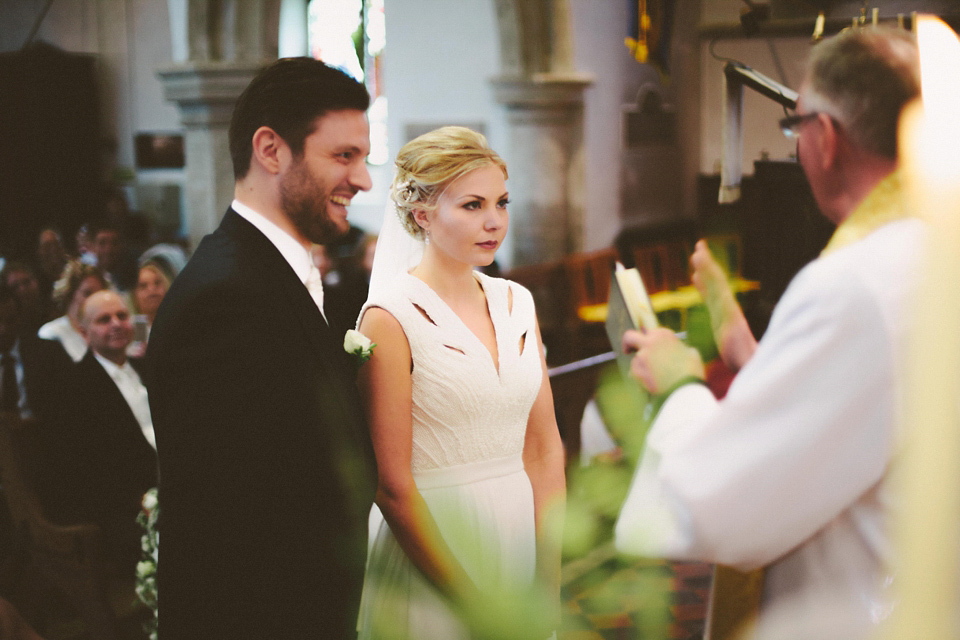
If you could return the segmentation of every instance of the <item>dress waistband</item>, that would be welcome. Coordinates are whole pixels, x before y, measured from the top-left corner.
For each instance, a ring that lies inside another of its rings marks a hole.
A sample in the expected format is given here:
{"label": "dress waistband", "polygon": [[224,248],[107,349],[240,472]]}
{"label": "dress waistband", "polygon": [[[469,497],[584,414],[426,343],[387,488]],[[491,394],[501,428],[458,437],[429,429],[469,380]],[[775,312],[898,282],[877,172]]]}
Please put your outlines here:
{"label": "dress waistband", "polygon": [[512,474],[524,469],[522,453],[505,457],[463,464],[451,467],[445,467],[413,472],[416,485],[421,490],[460,485]]}

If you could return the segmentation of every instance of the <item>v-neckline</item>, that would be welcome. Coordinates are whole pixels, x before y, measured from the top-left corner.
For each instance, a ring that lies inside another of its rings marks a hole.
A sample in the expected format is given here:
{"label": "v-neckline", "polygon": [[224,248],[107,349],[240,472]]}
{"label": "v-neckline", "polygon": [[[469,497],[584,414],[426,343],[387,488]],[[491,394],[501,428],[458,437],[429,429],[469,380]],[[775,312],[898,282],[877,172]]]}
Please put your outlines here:
{"label": "v-neckline", "polygon": [[445,310],[475,342],[488,356],[489,360],[493,367],[498,379],[500,379],[500,364],[502,351],[500,341],[500,336],[491,303],[490,294],[482,278],[478,272],[475,271],[471,274],[480,287],[483,293],[487,312],[490,319],[497,351],[496,357],[482,340],[460,317],[429,284],[409,272],[406,274],[415,280],[427,290]]}

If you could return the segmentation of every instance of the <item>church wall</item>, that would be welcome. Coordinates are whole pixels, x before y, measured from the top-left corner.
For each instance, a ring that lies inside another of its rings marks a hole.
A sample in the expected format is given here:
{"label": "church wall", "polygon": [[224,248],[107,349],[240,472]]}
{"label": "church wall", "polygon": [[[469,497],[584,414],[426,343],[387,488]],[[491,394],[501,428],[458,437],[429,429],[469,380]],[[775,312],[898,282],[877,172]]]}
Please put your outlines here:
{"label": "church wall", "polygon": [[[162,99],[162,88],[154,72],[157,67],[171,62],[170,36],[166,2],[162,0],[59,0],[53,2],[35,38],[54,45],[66,51],[100,55],[101,98],[105,138],[115,145],[115,165],[132,169],[134,163],[133,134],[143,131],[177,131],[180,127],[175,106]],[[0,51],[11,51],[20,48],[46,2],[42,0],[4,0],[0,5]]]}
{"label": "church wall", "polygon": [[[386,85],[390,102],[388,127],[392,155],[405,139],[406,125],[482,124],[492,144],[510,161],[510,143],[504,108],[496,102],[490,81],[501,69],[494,0],[387,0],[387,34]],[[172,63],[166,0],[57,0],[52,5],[36,37],[69,51],[100,54],[104,137],[114,145],[107,165],[133,168],[133,137],[137,132],[178,131],[180,127],[175,105],[164,100],[155,70]],[[661,83],[654,68],[634,62],[623,44],[628,9],[622,0],[569,0],[575,71],[593,76],[593,83],[584,93],[584,213],[583,248],[589,250],[609,245],[622,224],[644,223],[643,215],[623,220],[622,167],[620,120],[622,106],[633,100],[643,83]],[[701,23],[737,24],[743,0],[679,0],[670,82],[662,87],[665,102],[677,109],[680,194],[675,214],[693,216],[696,173],[716,173],[722,148],[723,63],[709,56],[709,41],[698,36],[692,14]],[[738,60],[796,89],[809,45],[807,36],[769,39],[721,38],[714,47],[717,54]],[[787,158],[795,150],[775,127],[782,110],[772,102],[746,91],[743,173],[752,174],[752,163],[765,154],[772,159]],[[0,4],[0,52],[19,49],[46,0],[3,0]],[[390,166],[374,175],[376,191],[358,205],[358,221],[369,229],[379,225]],[[885,15],[917,8],[947,11],[952,0],[887,0],[873,3]],[[182,182],[181,171],[139,171],[139,182]],[[850,1],[851,15],[862,4]]]}
{"label": "church wall", "polygon": [[[166,0],[58,0],[52,3],[34,39],[43,41],[69,52],[97,55],[98,79],[103,147],[103,182],[121,181],[131,208],[142,212],[164,229],[175,228],[181,205],[181,188],[184,173],[181,169],[136,170],[133,137],[138,133],[178,133],[181,129],[175,105],[163,99],[161,85],[155,73],[155,69],[172,64],[169,23]],[[21,47],[45,4],[45,0],[3,0],[0,4],[0,51],[14,51]]]}
{"label": "church wall", "polygon": [[[799,90],[810,45],[810,37],[759,39],[721,39],[714,44],[714,53],[720,56],[736,59],[757,71],[795,90]],[[753,162],[765,156],[772,160],[785,159],[795,155],[796,145],[785,138],[776,123],[785,115],[782,106],[747,88],[744,93],[743,116],[744,129],[742,167],[744,175],[753,174]],[[701,148],[699,172],[711,174],[719,173],[722,154],[723,116],[725,95],[723,69],[727,61],[715,59],[709,52],[709,42],[703,42],[700,47],[702,72],[700,79],[702,100],[700,104],[702,125],[700,131]]]}
{"label": "church wall", "polygon": [[[510,162],[508,132],[503,108],[496,103],[488,79],[498,75],[500,62],[493,2],[452,3],[441,0],[386,0],[388,52],[386,78],[389,100],[390,145],[394,153],[407,123],[485,123],[491,144]],[[627,7],[624,1],[570,0],[575,72],[591,75],[593,82],[584,93],[584,214],[583,247],[586,251],[609,246],[621,226],[621,138],[620,119],[622,106],[636,100],[638,89],[646,83],[661,83],[655,68],[635,62],[623,42],[626,33]],[[676,103],[677,87],[665,87],[666,101]]]}
{"label": "church wall", "polygon": [[[450,2],[446,0],[385,0],[387,39],[385,81],[388,99],[388,133],[391,159],[407,140],[407,127],[415,127],[418,133],[446,124],[481,125],[490,144],[510,165],[510,150],[505,113],[497,103],[489,80],[499,74],[500,64],[496,18],[493,0]],[[499,253],[501,261],[511,254],[510,238]],[[387,177],[392,170],[388,164],[386,171]]]}
{"label": "church wall", "polygon": [[[388,52],[385,71],[389,108],[389,136],[392,155],[405,140],[406,125],[482,124],[492,145],[510,162],[509,136],[504,108],[496,102],[489,79],[497,76],[501,67],[494,1],[450,2],[443,0],[386,0]],[[156,69],[172,63],[167,2],[159,0],[59,0],[53,3],[36,37],[67,50],[100,54],[105,136],[115,142],[115,166],[133,168],[133,135],[141,131],[178,131],[180,127],[175,105],[164,100]],[[608,246],[620,227],[619,150],[621,105],[634,99],[641,84],[658,79],[652,67],[636,64],[623,44],[626,3],[571,0],[571,21],[574,34],[575,71],[591,74],[595,83],[585,92],[584,123],[585,131],[584,250]],[[0,3],[0,50],[17,49],[43,7],[45,0],[6,0]],[[389,167],[373,173],[377,192],[358,200],[357,222],[368,229],[378,226],[389,176]],[[181,182],[181,172],[155,171],[138,173],[139,182]],[[509,241],[503,252],[506,257],[510,252]]]}
{"label": "church wall", "polygon": [[[799,89],[811,43],[813,16],[812,3],[803,3],[796,0],[768,0],[774,18],[810,18],[811,32],[789,37],[726,37],[717,39],[713,49],[717,55],[735,59],[795,90]],[[722,149],[723,104],[724,100],[723,67],[725,62],[713,58],[710,53],[710,39],[702,38],[699,43],[701,71],[700,78],[700,138],[699,171],[703,173],[718,173]],[[783,109],[774,102],[748,89],[745,93],[743,116],[744,133],[742,167],[744,175],[753,174],[753,162],[766,156],[773,160],[790,158],[795,154],[795,144],[785,139],[775,123],[783,116]],[[908,14],[913,11],[957,15],[958,6],[955,0],[870,0],[868,9],[878,8],[881,20],[892,19],[899,13]],[[742,0],[701,0],[701,25],[724,25],[736,29],[740,19],[740,11],[746,6]],[[838,0],[832,3],[829,18],[842,18],[859,16],[864,3],[860,0]]]}
{"label": "church wall", "polygon": [[628,14],[626,2],[596,2],[592,0],[572,0],[571,5],[575,69],[593,76],[593,84],[586,90],[584,112],[585,168],[584,249],[589,250],[610,246],[622,223],[621,173],[622,149],[621,112],[623,105],[635,102],[638,90],[646,83],[660,84],[657,72],[652,66],[638,63],[624,44]]}

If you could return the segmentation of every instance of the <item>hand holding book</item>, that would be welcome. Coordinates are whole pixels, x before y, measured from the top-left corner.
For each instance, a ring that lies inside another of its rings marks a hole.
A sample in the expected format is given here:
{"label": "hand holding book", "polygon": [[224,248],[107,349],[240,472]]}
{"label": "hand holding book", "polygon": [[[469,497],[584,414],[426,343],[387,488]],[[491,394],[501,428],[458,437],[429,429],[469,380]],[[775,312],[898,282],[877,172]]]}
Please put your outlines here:
{"label": "hand holding book", "polygon": [[639,272],[636,268],[626,269],[619,262],[612,278],[607,310],[606,331],[624,376],[629,376],[632,356],[624,353],[621,348],[621,343],[624,333],[629,330],[653,329],[659,326],[648,295]]}
{"label": "hand holding book", "polygon": [[647,331],[627,330],[622,339],[622,351],[630,357],[630,374],[639,380],[650,393],[657,395],[668,393],[689,382],[703,382],[705,375],[704,365],[698,351],[682,342],[672,331],[661,327]]}
{"label": "hand holding book", "polygon": [[712,332],[722,360],[733,371],[738,371],[751,357],[757,346],[757,342],[750,329],[743,312],[728,282],[727,275],[713,256],[705,240],[699,240],[696,245],[695,250],[690,260],[692,270],[692,282],[703,298],[710,316]]}
{"label": "hand holding book", "polygon": [[658,394],[673,389],[677,384],[687,379],[703,379],[705,375],[703,364],[698,351],[684,344],[671,330],[660,328],[638,269],[625,269],[619,263],[611,281],[606,330],[624,376],[635,376],[651,393]]}

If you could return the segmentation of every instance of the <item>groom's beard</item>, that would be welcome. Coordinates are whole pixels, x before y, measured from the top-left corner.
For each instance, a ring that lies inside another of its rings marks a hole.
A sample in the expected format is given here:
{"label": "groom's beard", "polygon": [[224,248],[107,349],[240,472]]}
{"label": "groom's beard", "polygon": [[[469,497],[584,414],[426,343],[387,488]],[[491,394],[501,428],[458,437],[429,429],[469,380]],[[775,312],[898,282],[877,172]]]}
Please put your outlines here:
{"label": "groom's beard", "polygon": [[331,218],[327,210],[327,204],[331,194],[311,172],[304,161],[298,161],[282,179],[280,186],[281,207],[298,231],[310,241],[316,244],[328,243],[344,235],[349,229],[348,223],[343,227]]}

